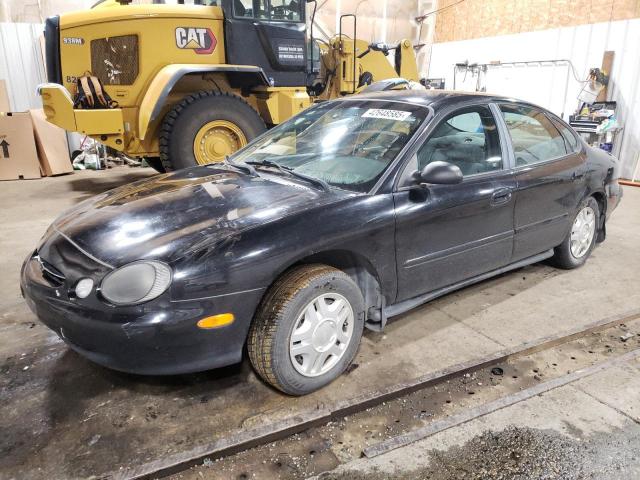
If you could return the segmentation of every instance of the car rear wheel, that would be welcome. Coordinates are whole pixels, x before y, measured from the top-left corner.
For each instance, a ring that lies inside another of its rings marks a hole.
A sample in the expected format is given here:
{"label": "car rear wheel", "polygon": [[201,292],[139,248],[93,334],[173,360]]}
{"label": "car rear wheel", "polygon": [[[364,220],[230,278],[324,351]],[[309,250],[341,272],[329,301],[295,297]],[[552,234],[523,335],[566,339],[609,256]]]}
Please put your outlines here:
{"label": "car rear wheel", "polygon": [[250,330],[248,340],[249,357],[257,373],[267,382],[276,388],[290,395],[303,395],[319,389],[336,379],[349,365],[357,352],[364,325],[364,302],[359,288],[344,272],[325,265],[314,264],[297,267],[284,274],[268,291],[259,308]]}
{"label": "car rear wheel", "polygon": [[594,248],[596,241],[600,215],[598,203],[593,197],[589,197],[582,202],[573,220],[571,228],[562,244],[554,249],[553,263],[560,268],[569,269],[576,268],[584,264]]}

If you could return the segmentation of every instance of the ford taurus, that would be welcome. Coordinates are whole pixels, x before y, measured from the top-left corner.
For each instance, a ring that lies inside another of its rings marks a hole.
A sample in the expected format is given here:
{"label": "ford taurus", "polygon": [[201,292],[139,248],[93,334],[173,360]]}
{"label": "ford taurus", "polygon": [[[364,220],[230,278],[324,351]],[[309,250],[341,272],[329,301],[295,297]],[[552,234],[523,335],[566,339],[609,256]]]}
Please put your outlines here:
{"label": "ford taurus", "polygon": [[585,263],[596,243],[605,239],[607,220],[621,198],[616,158],[589,146],[562,119],[532,104],[495,96],[456,93],[403,91],[372,93],[319,104],[266,133],[222,163],[196,167],[126,185],[83,202],[58,217],[24,263],[20,278],[24,297],[36,315],[76,352],[112,369],[143,374],[175,374],[205,370],[240,362],[245,348],[257,373],[268,383],[288,394],[299,395],[318,389],[339,376],[354,358],[365,326],[380,331],[389,318],[446,293],[503,272],[547,259],[560,268],[572,269]]}

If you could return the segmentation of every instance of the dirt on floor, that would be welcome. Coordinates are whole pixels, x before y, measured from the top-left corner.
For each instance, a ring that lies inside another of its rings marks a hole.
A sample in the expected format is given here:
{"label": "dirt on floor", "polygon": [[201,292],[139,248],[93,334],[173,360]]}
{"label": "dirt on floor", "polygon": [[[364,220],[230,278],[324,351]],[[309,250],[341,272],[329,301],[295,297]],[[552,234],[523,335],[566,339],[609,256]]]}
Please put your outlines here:
{"label": "dirt on floor", "polygon": [[462,446],[455,446],[445,450],[433,450],[424,452],[431,460],[426,468],[414,470],[399,471],[390,476],[387,472],[366,472],[345,471],[338,474],[330,473],[319,475],[318,480],[536,480],[604,480],[623,479],[632,480],[636,478],[634,473],[640,466],[640,431],[630,432],[618,431],[613,434],[597,434],[584,441],[577,440],[553,431],[514,427],[510,427],[499,432],[487,431],[473,438]]}

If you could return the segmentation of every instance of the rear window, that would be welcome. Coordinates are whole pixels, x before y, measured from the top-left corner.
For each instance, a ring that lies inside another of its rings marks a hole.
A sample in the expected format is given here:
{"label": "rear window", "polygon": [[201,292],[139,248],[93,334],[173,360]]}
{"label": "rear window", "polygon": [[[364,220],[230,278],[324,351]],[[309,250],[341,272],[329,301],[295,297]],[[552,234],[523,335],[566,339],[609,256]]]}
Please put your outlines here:
{"label": "rear window", "polygon": [[579,140],[577,139],[575,134],[572,130],[562,123],[554,120],[553,123],[557,128],[560,132],[565,140],[566,145],[569,152],[575,152],[579,150]]}

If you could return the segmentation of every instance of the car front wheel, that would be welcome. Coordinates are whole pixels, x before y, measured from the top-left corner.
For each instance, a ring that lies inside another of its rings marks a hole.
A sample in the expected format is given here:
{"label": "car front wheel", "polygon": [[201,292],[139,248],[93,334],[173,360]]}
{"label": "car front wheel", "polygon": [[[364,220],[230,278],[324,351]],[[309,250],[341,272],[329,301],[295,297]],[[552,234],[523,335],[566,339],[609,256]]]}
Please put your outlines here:
{"label": "car front wheel", "polygon": [[359,346],[364,324],[364,303],[360,290],[350,277],[340,270],[324,265],[303,265],[286,272],[268,291],[259,308],[249,333],[248,342],[249,357],[258,374],[267,382],[276,388],[290,395],[304,395],[325,386],[339,376],[353,360]]}
{"label": "car front wheel", "polygon": [[560,268],[569,269],[576,268],[584,264],[595,246],[600,213],[598,203],[593,197],[589,197],[581,203],[573,220],[571,228],[562,244],[554,249],[553,263]]}

